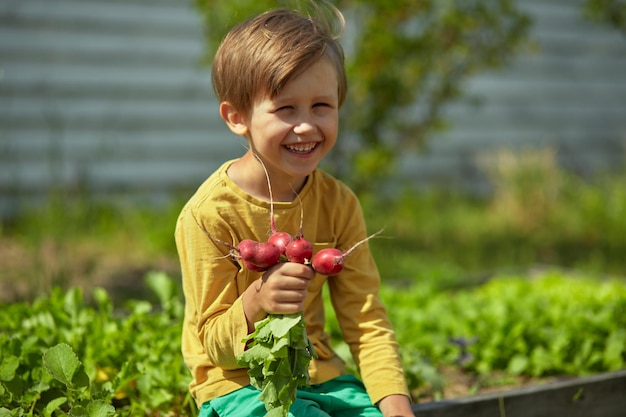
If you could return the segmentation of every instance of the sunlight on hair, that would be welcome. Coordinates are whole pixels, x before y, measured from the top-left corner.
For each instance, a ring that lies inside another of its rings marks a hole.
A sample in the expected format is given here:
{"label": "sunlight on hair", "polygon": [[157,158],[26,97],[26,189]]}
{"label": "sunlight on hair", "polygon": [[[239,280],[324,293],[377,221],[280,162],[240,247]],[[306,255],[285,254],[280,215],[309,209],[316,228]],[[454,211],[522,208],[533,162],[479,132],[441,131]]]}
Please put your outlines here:
{"label": "sunlight on hair", "polygon": [[320,0],[316,1],[312,0],[296,0],[296,10],[313,20],[317,21],[323,29],[325,29],[332,38],[336,40],[342,36],[345,30],[346,22],[342,12],[334,5],[330,1]]}

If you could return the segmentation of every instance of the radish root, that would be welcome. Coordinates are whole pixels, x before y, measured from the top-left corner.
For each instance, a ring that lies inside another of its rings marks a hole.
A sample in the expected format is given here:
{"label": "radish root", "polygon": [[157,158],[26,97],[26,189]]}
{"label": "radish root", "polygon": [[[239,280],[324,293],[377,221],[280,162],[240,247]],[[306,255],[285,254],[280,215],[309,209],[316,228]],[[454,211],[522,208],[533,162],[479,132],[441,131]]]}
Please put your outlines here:
{"label": "radish root", "polygon": [[251,152],[259,162],[263,169],[265,174],[268,187],[268,191],[270,200],[270,233],[276,233],[277,231],[274,216],[274,209],[273,196],[270,178],[267,169],[265,165],[259,156],[253,151]]}
{"label": "radish root", "polygon": [[362,244],[371,239],[377,236],[383,232],[383,229],[380,230],[370,235],[356,243],[353,246],[343,253],[344,258],[348,256],[358,247]]}

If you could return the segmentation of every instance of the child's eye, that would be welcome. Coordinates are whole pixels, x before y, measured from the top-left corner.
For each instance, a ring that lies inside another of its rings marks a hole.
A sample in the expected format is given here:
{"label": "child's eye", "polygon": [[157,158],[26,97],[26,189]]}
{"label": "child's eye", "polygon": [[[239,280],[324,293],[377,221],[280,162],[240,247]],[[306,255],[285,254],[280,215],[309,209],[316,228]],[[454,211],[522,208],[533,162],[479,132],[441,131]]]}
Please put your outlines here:
{"label": "child's eye", "polygon": [[314,107],[330,107],[330,104],[322,102],[314,104]]}
{"label": "child's eye", "polygon": [[293,107],[288,105],[286,106],[282,106],[277,108],[276,110],[277,112],[280,111],[292,110],[293,108]]}

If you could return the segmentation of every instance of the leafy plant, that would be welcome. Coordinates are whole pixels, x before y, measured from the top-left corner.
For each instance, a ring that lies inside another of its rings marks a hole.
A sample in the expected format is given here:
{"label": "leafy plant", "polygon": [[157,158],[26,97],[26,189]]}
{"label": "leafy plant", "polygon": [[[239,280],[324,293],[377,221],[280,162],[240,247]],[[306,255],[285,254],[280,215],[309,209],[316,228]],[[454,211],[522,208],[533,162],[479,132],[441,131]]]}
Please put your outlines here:
{"label": "leafy plant", "polygon": [[[384,285],[381,292],[397,334],[407,378],[415,394],[426,387],[440,392],[446,381],[441,367],[457,367],[465,373],[486,376],[496,373],[532,376],[564,375],[575,376],[626,368],[626,282],[619,279],[602,279],[556,270],[548,270],[530,275],[501,275],[485,284],[462,289],[441,289],[433,282],[414,283],[407,287]],[[85,300],[77,287],[64,292],[58,290],[31,303],[0,304],[0,416],[180,416],[196,416],[197,409],[188,392],[187,384],[190,378],[180,353],[182,303],[173,280],[160,273],[152,273],[145,278],[160,300],[156,306],[144,301],[130,301],[125,309],[114,308],[107,293],[100,289],[95,290],[90,301]],[[305,370],[311,351],[303,337],[302,321],[286,316],[284,321],[274,320],[259,324],[250,339],[251,345],[241,360],[249,364],[265,399],[272,403],[270,411],[280,416],[292,397],[294,387],[308,383]],[[334,317],[329,309],[328,326],[334,345],[352,372],[357,373]]]}
{"label": "leafy plant", "polygon": [[530,276],[500,276],[483,285],[458,291],[440,291],[420,285],[401,289],[385,287],[381,295],[388,305],[395,306],[389,312],[391,319],[398,331],[398,338],[403,351],[416,351],[440,366],[458,366],[466,371],[486,375],[496,371],[503,371],[511,375],[524,375],[538,377],[554,375],[580,375],[623,369],[626,363],[626,283],[618,278],[605,280],[553,270]]}
{"label": "leafy plant", "polygon": [[180,337],[182,317],[182,302],[173,281],[162,273],[151,273],[146,278],[147,285],[157,294],[159,305],[153,305],[146,301],[130,301],[126,310],[114,309],[107,292],[97,288],[92,295],[93,307],[83,297],[80,288],[72,288],[65,292],[56,289],[48,296],[39,298],[33,304],[17,303],[0,306],[0,401],[8,415],[57,416],[61,415],[98,417],[111,415],[124,416],[156,416],[166,412],[172,415],[194,415],[196,408],[187,391],[189,375],[180,355]]}
{"label": "leafy plant", "polygon": [[43,411],[43,415],[50,415],[65,405],[68,410],[67,415],[72,416],[101,417],[114,416],[115,408],[109,403],[106,391],[93,395],[89,392],[90,382],[88,377],[83,368],[82,364],[70,346],[64,343],[60,343],[48,349],[43,356],[43,365],[47,372],[53,377],[54,381],[60,383],[59,397],[50,400]]}
{"label": "leafy plant", "polygon": [[596,21],[604,23],[626,33],[626,1],[622,0],[586,0],[583,5],[584,10],[587,15]]}
{"label": "leafy plant", "polygon": [[248,336],[244,342],[248,344],[246,351],[237,358],[239,365],[249,368],[248,372],[253,386],[261,391],[260,398],[264,403],[268,412],[265,416],[287,417],[291,404],[296,400],[296,391],[298,387],[307,386],[309,382],[308,366],[312,357],[316,357],[313,347],[306,334],[306,325],[301,314],[291,314],[287,315],[271,315],[255,324],[255,331]]}

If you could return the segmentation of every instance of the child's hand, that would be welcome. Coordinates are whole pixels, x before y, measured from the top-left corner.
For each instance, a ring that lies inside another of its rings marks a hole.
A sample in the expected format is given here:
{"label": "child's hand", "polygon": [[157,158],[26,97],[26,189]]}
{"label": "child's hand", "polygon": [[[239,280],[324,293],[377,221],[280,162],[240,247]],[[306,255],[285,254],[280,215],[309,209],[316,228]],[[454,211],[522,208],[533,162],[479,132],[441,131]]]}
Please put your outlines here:
{"label": "child's hand", "polygon": [[250,328],[250,322],[253,328],[255,322],[262,319],[268,314],[290,314],[302,311],[304,306],[304,302],[310,282],[315,277],[315,273],[310,266],[291,262],[284,262],[276,265],[268,270],[246,290],[243,296],[244,311]]}
{"label": "child's hand", "polygon": [[264,311],[269,314],[289,314],[296,313],[303,310],[304,302],[310,282],[315,276],[313,269],[309,266],[297,263],[286,262],[279,264],[265,272],[262,278],[257,283],[257,299],[259,304]]}
{"label": "child's hand", "polygon": [[379,407],[381,411],[385,417],[410,417],[415,416],[411,408],[410,401],[408,397],[404,395],[394,394],[383,398],[379,403]]}

